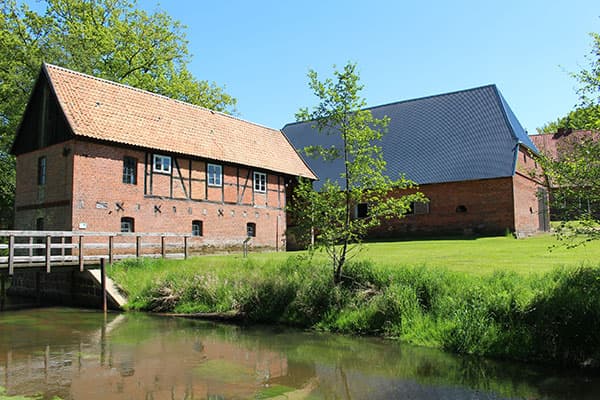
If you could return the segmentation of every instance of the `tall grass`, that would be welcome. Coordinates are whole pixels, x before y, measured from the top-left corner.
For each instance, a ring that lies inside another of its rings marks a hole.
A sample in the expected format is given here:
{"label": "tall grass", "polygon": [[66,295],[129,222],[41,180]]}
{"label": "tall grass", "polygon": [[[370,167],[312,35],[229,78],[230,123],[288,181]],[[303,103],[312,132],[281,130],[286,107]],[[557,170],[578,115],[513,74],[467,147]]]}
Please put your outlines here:
{"label": "tall grass", "polygon": [[423,266],[399,267],[360,261],[348,265],[341,285],[333,285],[329,264],[308,258],[290,257],[286,260],[265,260],[261,262],[237,259],[213,264],[200,257],[186,261],[142,260],[129,260],[115,265],[110,274],[125,290],[129,297],[128,307],[135,310],[184,312],[237,312],[248,322],[281,323],[301,327],[344,333],[374,335],[395,338],[415,344],[442,348],[453,352],[522,360],[547,361],[560,364],[600,366],[600,267],[558,269],[542,275],[499,272],[483,276]]}

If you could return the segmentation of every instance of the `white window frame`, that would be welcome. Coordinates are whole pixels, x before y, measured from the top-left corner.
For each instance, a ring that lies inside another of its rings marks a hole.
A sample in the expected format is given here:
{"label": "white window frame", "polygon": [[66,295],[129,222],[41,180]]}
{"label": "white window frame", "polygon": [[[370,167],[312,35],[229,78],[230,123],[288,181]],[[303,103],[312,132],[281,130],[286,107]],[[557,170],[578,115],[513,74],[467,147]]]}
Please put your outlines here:
{"label": "white window frame", "polygon": [[257,172],[256,170],[253,175],[253,187],[255,192],[262,193],[266,193],[267,185],[267,174],[262,172]]}
{"label": "white window frame", "polygon": [[[157,154],[153,154],[153,170],[154,172],[163,173],[167,173],[167,174],[171,173],[172,163],[171,157]],[[168,160],[168,165],[164,162],[164,160]],[[166,165],[169,168],[165,168]]]}
{"label": "white window frame", "polygon": [[[121,226],[121,230],[120,228],[121,233],[131,233],[135,232],[135,222],[134,218],[130,217],[122,217],[120,221]],[[127,230],[123,230],[124,226],[124,223],[127,227]]]}
{"label": "white window frame", "polygon": [[[207,182],[208,186],[221,187],[223,179],[222,180],[223,172],[222,165],[218,164],[214,164],[208,163],[207,166]],[[214,170],[211,172],[211,168]]]}

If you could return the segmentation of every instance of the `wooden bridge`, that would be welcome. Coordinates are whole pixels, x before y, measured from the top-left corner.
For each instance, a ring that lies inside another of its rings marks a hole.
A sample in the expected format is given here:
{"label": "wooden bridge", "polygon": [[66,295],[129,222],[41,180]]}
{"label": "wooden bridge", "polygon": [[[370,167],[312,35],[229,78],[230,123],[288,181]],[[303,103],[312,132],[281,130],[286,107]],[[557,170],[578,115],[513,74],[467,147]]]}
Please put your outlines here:
{"label": "wooden bridge", "polygon": [[49,274],[53,266],[78,266],[81,272],[89,265],[98,266],[102,258],[110,263],[127,258],[144,257],[187,259],[190,248],[190,242],[195,239],[191,235],[170,233],[129,233],[66,231],[0,231],[0,272],[6,272],[13,276],[15,268],[28,267],[43,267]]}
{"label": "wooden bridge", "polygon": [[187,259],[190,250],[201,246],[201,238],[185,234],[165,233],[130,233],[63,231],[0,231],[0,311],[3,310],[6,297],[6,278],[15,274],[15,270],[35,269],[35,292],[39,303],[41,294],[40,273],[44,271],[48,274],[56,267],[84,272],[101,287],[103,310],[107,310],[107,295],[117,307],[122,307],[126,301],[105,274],[104,264],[128,258],[149,257]]}

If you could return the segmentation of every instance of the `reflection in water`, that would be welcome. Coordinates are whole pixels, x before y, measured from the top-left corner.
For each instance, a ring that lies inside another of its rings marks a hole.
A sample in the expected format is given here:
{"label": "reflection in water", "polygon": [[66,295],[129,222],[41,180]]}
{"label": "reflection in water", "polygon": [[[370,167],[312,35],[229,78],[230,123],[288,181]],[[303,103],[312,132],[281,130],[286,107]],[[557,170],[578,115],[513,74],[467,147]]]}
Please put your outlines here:
{"label": "reflection in water", "polygon": [[47,399],[57,396],[66,399],[270,399],[388,399],[399,398],[422,399],[494,399],[515,398],[538,399],[597,399],[600,395],[600,378],[579,373],[564,373],[521,365],[454,356],[430,349],[417,348],[383,340],[317,334],[277,328],[241,327],[188,320],[154,317],[141,314],[109,314],[107,318],[96,312],[57,308],[0,313],[0,386],[6,388],[7,394],[43,395]]}

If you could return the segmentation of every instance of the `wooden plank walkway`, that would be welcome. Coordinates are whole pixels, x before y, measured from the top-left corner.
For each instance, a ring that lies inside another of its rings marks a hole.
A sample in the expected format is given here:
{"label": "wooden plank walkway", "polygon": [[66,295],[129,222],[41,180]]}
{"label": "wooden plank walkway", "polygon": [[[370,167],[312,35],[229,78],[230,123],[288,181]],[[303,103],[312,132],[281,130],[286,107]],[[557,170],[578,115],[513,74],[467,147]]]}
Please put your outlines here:
{"label": "wooden plank walkway", "polygon": [[89,265],[98,266],[101,259],[105,259],[109,264],[122,259],[139,257],[170,258],[186,259],[189,255],[191,235],[171,233],[124,233],[102,232],[66,231],[0,231],[0,272],[7,271],[9,275],[13,275],[15,268],[38,267],[45,267],[48,274],[54,266],[78,266],[82,272]]}

